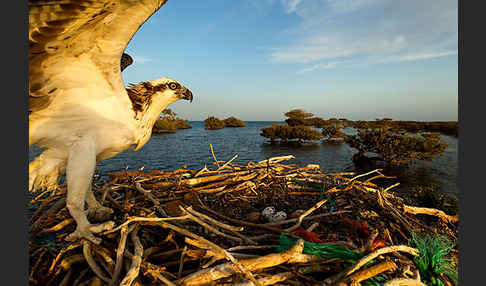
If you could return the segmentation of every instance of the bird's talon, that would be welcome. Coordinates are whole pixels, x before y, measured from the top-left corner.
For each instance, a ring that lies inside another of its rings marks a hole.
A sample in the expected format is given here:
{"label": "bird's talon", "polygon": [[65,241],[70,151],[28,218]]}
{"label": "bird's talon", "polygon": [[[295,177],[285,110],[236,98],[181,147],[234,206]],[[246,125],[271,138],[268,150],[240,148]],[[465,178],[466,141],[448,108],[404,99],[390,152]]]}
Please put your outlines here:
{"label": "bird's talon", "polygon": [[72,242],[77,240],[79,239],[83,239],[83,238],[88,240],[95,244],[100,244],[102,240],[101,239],[96,237],[89,231],[81,231],[78,227],[74,232],[67,236],[65,240],[68,241]]}
{"label": "bird's talon", "polygon": [[87,212],[88,217],[91,221],[98,222],[106,221],[106,220],[110,219],[114,211],[110,208],[102,206],[94,208],[92,208],[88,209],[88,214]]}

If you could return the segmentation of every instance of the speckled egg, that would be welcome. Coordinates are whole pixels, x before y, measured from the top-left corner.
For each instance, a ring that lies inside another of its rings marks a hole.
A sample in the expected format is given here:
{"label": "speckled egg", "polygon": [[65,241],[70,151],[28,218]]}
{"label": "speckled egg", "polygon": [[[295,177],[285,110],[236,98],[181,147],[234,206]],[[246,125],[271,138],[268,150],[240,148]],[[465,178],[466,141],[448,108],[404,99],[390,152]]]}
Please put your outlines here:
{"label": "speckled egg", "polygon": [[269,221],[272,222],[276,222],[284,220],[287,218],[287,214],[283,211],[279,211],[268,218]]}
{"label": "speckled egg", "polygon": [[274,214],[275,214],[276,209],[273,206],[269,206],[264,209],[263,210],[261,213],[262,216],[267,219]]}

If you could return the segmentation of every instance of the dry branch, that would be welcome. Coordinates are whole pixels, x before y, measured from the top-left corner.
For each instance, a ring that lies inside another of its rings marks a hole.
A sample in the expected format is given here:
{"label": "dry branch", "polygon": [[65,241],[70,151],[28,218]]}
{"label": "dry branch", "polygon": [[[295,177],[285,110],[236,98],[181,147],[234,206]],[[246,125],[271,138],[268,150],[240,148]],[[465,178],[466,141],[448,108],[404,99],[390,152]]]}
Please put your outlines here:
{"label": "dry branch", "polygon": [[130,286],[135,279],[139,275],[140,265],[142,261],[143,247],[138,236],[137,235],[139,229],[138,225],[130,234],[132,242],[133,242],[134,246],[134,256],[133,256],[131,265],[126,275],[122,281],[121,280],[120,286]]}
{"label": "dry branch", "polygon": [[417,207],[405,205],[403,205],[403,210],[408,213],[415,214],[424,214],[428,215],[437,216],[446,222],[455,223],[459,221],[459,220],[458,216],[451,216],[446,214],[443,211],[431,208]]}
{"label": "dry branch", "polygon": [[[257,258],[239,261],[239,262],[249,270],[247,271],[254,271],[278,265],[287,262],[296,255],[302,253],[304,242],[303,240],[298,240],[296,244],[290,249],[284,252],[271,254]],[[179,285],[191,286],[201,285],[226,277],[230,276],[238,272],[232,263],[225,263],[214,267],[201,270],[178,281]]]}

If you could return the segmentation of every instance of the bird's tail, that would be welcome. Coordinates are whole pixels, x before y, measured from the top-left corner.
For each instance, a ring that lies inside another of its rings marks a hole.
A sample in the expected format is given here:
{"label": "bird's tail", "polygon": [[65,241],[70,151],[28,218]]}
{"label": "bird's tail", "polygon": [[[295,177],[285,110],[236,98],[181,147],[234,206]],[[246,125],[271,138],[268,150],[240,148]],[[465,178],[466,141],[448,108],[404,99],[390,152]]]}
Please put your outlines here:
{"label": "bird's tail", "polygon": [[39,156],[33,161],[29,165],[29,191],[34,192],[38,190],[47,190],[52,191],[57,189],[60,176],[65,173],[65,168],[66,164],[65,160],[50,157],[47,150]]}

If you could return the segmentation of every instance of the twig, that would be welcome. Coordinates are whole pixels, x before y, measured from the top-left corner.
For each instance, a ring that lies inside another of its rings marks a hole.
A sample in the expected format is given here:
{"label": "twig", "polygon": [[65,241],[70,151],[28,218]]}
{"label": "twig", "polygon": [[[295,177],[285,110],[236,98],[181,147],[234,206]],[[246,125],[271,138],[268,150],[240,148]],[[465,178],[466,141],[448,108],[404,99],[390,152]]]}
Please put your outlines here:
{"label": "twig", "polygon": [[381,273],[387,271],[394,271],[397,267],[397,266],[394,262],[390,261],[385,261],[367,268],[360,271],[356,272],[350,276],[346,279],[352,282],[348,284],[353,285],[359,283],[362,281],[366,280],[380,274]]}
{"label": "twig", "polygon": [[152,267],[148,267],[147,269],[146,267],[146,272],[153,276],[154,277],[158,279],[167,285],[171,286],[175,286],[177,285],[173,283],[165,277],[156,269]]}
{"label": "twig", "polygon": [[184,220],[189,219],[189,215],[186,215],[177,217],[160,218],[156,218],[136,217],[128,217],[128,218],[124,223],[117,227],[110,230],[104,232],[103,235],[118,231],[118,230],[132,222],[153,222],[155,223],[165,221],[169,221]]}
{"label": "twig", "polygon": [[391,189],[399,185],[400,185],[399,181],[398,183],[396,183],[390,186],[383,190],[383,192],[386,192]]}
{"label": "twig", "polygon": [[[283,272],[281,273],[275,274],[268,277],[261,278],[256,280],[261,284],[259,285],[271,285],[287,280],[287,279],[295,276],[295,274],[291,272]],[[234,286],[254,286],[253,282],[247,280],[242,282],[234,284]]]}
{"label": "twig", "polygon": [[86,261],[90,267],[93,272],[102,280],[108,284],[111,280],[103,274],[103,272],[97,264],[94,259],[91,252],[91,242],[87,241],[88,240],[83,240],[83,254]]}
{"label": "twig", "polygon": [[241,246],[237,246],[226,249],[228,251],[249,250],[262,249],[274,248],[272,249],[274,249],[278,247],[278,245],[239,245]]}
{"label": "twig", "polygon": [[218,167],[219,170],[220,167],[218,161],[216,158],[216,156],[215,156],[212,144],[210,144],[210,147],[211,153],[215,162]]}
{"label": "twig", "polygon": [[303,218],[310,214],[311,213],[315,210],[322,206],[326,201],[327,203],[327,199],[323,199],[315,204],[314,206],[310,208],[302,214],[299,216],[298,221],[295,225],[284,230],[287,232],[291,232],[297,229],[301,225]]}
{"label": "twig", "polygon": [[186,209],[181,206],[178,207],[183,211],[183,213],[186,215],[192,220],[197,223],[199,224],[208,230],[216,234],[229,239],[239,242],[243,241],[242,240],[241,238],[229,235],[221,232],[215,228],[206,223],[202,220],[189,213]]}
{"label": "twig", "polygon": [[279,235],[282,231],[282,229],[272,227],[265,224],[260,224],[252,223],[236,219],[231,218],[218,213],[206,207],[203,207],[204,209],[221,218],[230,222],[246,226],[264,229],[274,232],[279,233]]}
{"label": "twig", "polygon": [[123,254],[125,249],[126,241],[129,232],[128,231],[128,227],[129,226],[125,225],[121,227],[119,244],[116,253],[116,260],[115,267],[113,272],[112,281],[110,282],[110,286],[114,286],[118,284],[123,262]]}
{"label": "twig", "polygon": [[231,226],[218,221],[208,216],[193,209],[191,205],[184,210],[194,215],[202,218],[207,220],[216,225],[224,229],[231,231],[242,231],[245,229],[242,227]]}
{"label": "twig", "polygon": [[130,235],[132,241],[134,245],[134,256],[133,256],[131,265],[126,275],[122,281],[121,280],[120,286],[130,286],[137,276],[138,276],[140,268],[140,265],[142,261],[143,247],[137,235],[139,228],[137,225]]}
{"label": "twig", "polygon": [[238,154],[235,155],[235,156],[223,165],[216,170],[217,171],[219,171],[227,167],[232,161],[238,157]]}
{"label": "twig", "polygon": [[54,226],[50,228],[42,230],[40,233],[45,234],[43,233],[47,233],[56,232],[73,223],[74,221],[75,220],[71,218],[67,218]]}
{"label": "twig", "polygon": [[373,170],[369,172],[362,174],[356,176],[350,179],[349,182],[351,182],[358,178],[366,176],[373,173],[382,171],[382,169],[376,169],[374,170]]}
{"label": "twig", "polygon": [[[317,218],[319,218],[327,216],[338,215],[346,213],[350,213],[352,211],[344,210],[342,211],[337,211],[330,213],[324,213],[312,216],[305,217],[301,220],[309,220]],[[300,219],[298,218],[294,218],[290,219],[284,220],[278,222],[268,223],[262,225],[269,226],[276,226],[285,224],[298,221]]]}
{"label": "twig", "polygon": [[417,256],[419,251],[415,248],[410,247],[405,245],[396,245],[394,246],[390,246],[381,248],[367,255],[361,259],[349,269],[350,270],[345,271],[345,275],[347,276],[351,274],[357,270],[368,262],[375,258],[379,256],[387,253],[399,251],[408,253],[412,255]]}
{"label": "twig", "polygon": [[413,214],[424,214],[428,215],[437,216],[443,220],[443,221],[448,222],[455,223],[459,221],[459,218],[456,216],[451,216],[440,210],[431,208],[417,207],[405,205],[403,205],[403,210],[406,212]]}
{"label": "twig", "polygon": [[244,235],[236,231],[241,231],[245,228],[241,227],[231,226],[218,221],[204,214],[200,213],[196,211],[190,206],[190,207],[186,208],[187,211],[195,216],[197,216],[203,218],[216,225],[222,228],[227,230],[236,236],[240,238],[246,242],[247,243],[253,244],[257,244],[256,242],[250,239]]}

